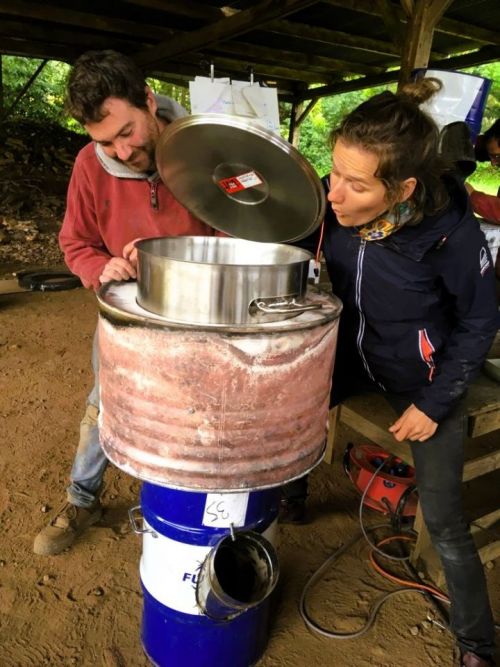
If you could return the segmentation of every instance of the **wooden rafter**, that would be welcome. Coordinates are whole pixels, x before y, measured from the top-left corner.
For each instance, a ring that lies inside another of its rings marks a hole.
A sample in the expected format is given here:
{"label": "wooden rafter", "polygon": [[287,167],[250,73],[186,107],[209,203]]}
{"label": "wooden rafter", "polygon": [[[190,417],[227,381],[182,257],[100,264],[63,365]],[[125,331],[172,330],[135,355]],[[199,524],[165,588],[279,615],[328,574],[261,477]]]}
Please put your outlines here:
{"label": "wooden rafter", "polygon": [[[298,93],[292,98],[283,98],[289,100],[301,101],[311,99],[364,89],[397,82],[401,71],[397,69],[378,75],[358,78],[347,81],[338,82],[328,85],[309,89],[306,91]],[[429,67],[448,70],[457,69],[457,70],[488,62],[495,62],[500,60],[500,47],[493,46],[489,46],[472,53],[445,59],[441,61],[430,61]]]}
{"label": "wooden rafter", "polygon": [[369,38],[365,36],[348,33],[300,23],[283,20],[278,20],[268,23],[264,28],[266,33],[272,32],[272,33],[306,39],[310,41],[339,46],[346,46],[352,49],[367,51],[383,55],[399,55],[399,51],[392,43],[377,39]]}
{"label": "wooden rafter", "polygon": [[40,4],[23,0],[0,0],[0,12],[17,17],[41,20],[58,26],[69,25],[79,29],[84,28],[92,30],[98,30],[103,33],[117,33],[123,35],[135,35],[138,39],[143,38],[147,40],[155,39],[160,40],[168,38],[175,31],[152,24],[144,24],[124,19],[120,19],[110,16],[96,15],[71,9],[55,7],[46,3]]}
{"label": "wooden rafter", "polygon": [[[437,31],[466,39],[470,39],[485,44],[500,45],[500,32],[496,30],[491,30],[469,24],[465,24],[456,20],[444,17],[439,23]],[[373,16],[381,16],[381,11],[377,3],[372,0],[321,0],[326,4],[344,9],[349,9]],[[395,5],[393,10],[401,16],[402,21],[407,19],[403,8]]]}
{"label": "wooden rafter", "polygon": [[379,11],[388,33],[391,37],[394,43],[398,48],[401,51],[404,42],[405,34],[405,30],[401,15],[392,4],[389,0],[377,0],[376,4],[377,4]]}
{"label": "wooden rafter", "polygon": [[379,73],[385,69],[357,62],[348,61],[294,51],[267,48],[246,42],[238,42],[233,41],[219,43],[212,48],[216,52],[225,53],[244,57],[248,60],[254,59],[260,63],[278,63],[283,66],[306,67],[312,71],[329,73],[339,70],[349,73],[372,74]]}
{"label": "wooden rafter", "polygon": [[142,7],[146,9],[151,9],[183,16],[190,18],[196,18],[214,22],[224,18],[225,14],[222,10],[202,2],[194,2],[190,0],[122,0],[128,4]]}
{"label": "wooden rafter", "polygon": [[[482,63],[498,59],[500,35],[494,28],[497,11],[492,0],[426,0],[292,0],[228,1],[227,6],[196,0],[116,0],[112,3],[102,3],[91,12],[84,3],[59,0],[0,0],[0,53],[72,62],[85,50],[111,48],[137,57],[148,74],[183,85],[195,75],[208,73],[207,64],[214,61],[218,76],[241,78],[251,66],[256,77],[278,87],[282,100],[299,101],[396,80],[401,51],[405,54],[403,68],[427,63],[447,69]],[[429,52],[432,30],[440,35],[437,48]],[[425,8],[425,21],[418,18],[417,7]],[[412,24],[420,26],[418,32],[408,32]],[[447,14],[437,22],[437,17],[445,10]],[[318,88],[307,89],[310,84],[320,84]],[[490,9],[487,16],[478,7]],[[470,24],[464,17],[472,17]],[[401,29],[407,33],[401,38]]]}
{"label": "wooden rafter", "polygon": [[316,0],[265,0],[254,7],[240,12],[208,26],[160,44],[142,53],[137,54],[136,59],[139,64],[146,67],[156,66],[174,56],[180,55],[211,46],[216,42],[229,39],[254,29],[267,22],[287,15],[315,4]]}
{"label": "wooden rafter", "polygon": [[[318,72],[301,69],[280,63],[274,64],[256,63],[250,58],[231,58],[218,56],[213,59],[215,66],[216,74],[219,69],[235,72],[238,78],[245,72],[248,65],[252,67],[257,78],[274,79],[287,79],[291,81],[300,81],[312,84],[320,82],[332,82],[336,79],[334,71],[328,72]],[[194,65],[200,63],[201,58],[194,54],[188,54],[182,57],[183,61]]]}

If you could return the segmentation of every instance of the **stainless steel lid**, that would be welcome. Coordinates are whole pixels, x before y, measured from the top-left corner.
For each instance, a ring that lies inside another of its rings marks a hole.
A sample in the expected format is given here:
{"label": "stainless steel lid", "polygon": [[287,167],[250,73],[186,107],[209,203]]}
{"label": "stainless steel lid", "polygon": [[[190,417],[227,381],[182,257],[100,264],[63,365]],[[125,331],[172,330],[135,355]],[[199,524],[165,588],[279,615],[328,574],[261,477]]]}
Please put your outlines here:
{"label": "stainless steel lid", "polygon": [[238,238],[264,242],[290,242],[306,237],[318,227],[324,217],[325,199],[321,181],[307,160],[289,143],[255,123],[239,117],[220,114],[202,114],[179,119],[167,126],[158,143],[156,153],[157,166],[162,180],[181,203],[198,218],[215,228]]}

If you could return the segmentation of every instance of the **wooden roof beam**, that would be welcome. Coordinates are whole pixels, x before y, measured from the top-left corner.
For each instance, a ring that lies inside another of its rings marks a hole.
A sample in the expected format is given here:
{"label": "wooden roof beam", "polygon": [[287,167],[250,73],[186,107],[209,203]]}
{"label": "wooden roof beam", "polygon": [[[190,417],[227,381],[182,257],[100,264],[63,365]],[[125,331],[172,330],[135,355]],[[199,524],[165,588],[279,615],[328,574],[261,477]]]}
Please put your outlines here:
{"label": "wooden roof beam", "polygon": [[389,0],[377,0],[377,5],[388,34],[392,37],[393,42],[398,49],[400,53],[403,48],[405,33],[405,29],[399,13]]}
{"label": "wooden roof beam", "polygon": [[[155,25],[147,24],[112,17],[96,16],[92,14],[64,8],[58,8],[45,4],[30,2],[26,0],[0,0],[0,13],[20,17],[25,20],[29,18],[61,25],[68,25],[78,28],[85,28],[102,32],[117,33],[130,36],[136,39],[144,39],[148,41],[164,40],[174,34],[173,30]],[[52,29],[51,25],[48,30]]]}
{"label": "wooden roof beam", "polygon": [[46,43],[32,42],[31,40],[13,39],[3,36],[0,45],[0,52],[4,55],[8,55],[49,60],[55,60],[63,62],[71,62],[81,54],[81,49],[68,48],[67,46],[50,44]]}
{"label": "wooden roof beam", "polygon": [[204,20],[214,22],[222,19],[226,16],[221,9],[201,2],[194,2],[190,0],[121,0],[128,4],[169,13],[180,16]]}
{"label": "wooden roof beam", "polygon": [[330,73],[339,70],[356,74],[376,74],[385,71],[386,67],[379,67],[336,59],[323,56],[312,55],[302,52],[268,48],[245,42],[224,42],[213,47],[214,52],[226,53],[243,57],[248,61],[255,59],[257,65],[267,60],[272,64],[278,63],[284,66],[290,65],[295,69],[299,66],[305,67],[310,71],[325,72]]}
{"label": "wooden roof beam", "polygon": [[[312,72],[304,69],[300,69],[285,65],[266,64],[261,62],[252,62],[251,60],[233,59],[225,57],[215,56],[213,59],[216,76],[223,76],[223,73],[217,74],[217,70],[231,70],[236,78],[248,77],[245,65],[251,65],[254,71],[254,76],[262,78],[282,79],[294,81],[301,81],[307,83],[332,83],[335,79],[335,72],[328,73],[324,72]],[[199,66],[200,58],[189,55],[183,56],[183,60],[190,63],[194,66]],[[207,54],[203,54],[208,60]]]}
{"label": "wooden roof beam", "polygon": [[326,29],[321,27],[314,26],[283,20],[277,20],[264,25],[263,30],[267,32],[290,36],[324,44],[340,46],[346,46],[353,49],[372,52],[382,55],[394,55],[399,56],[400,52],[392,43],[359,35]]}
{"label": "wooden roof beam", "polygon": [[[483,28],[469,24],[465,24],[459,21],[445,17],[439,21],[437,32],[448,34],[465,39],[470,39],[486,45],[500,45],[500,32]],[[382,17],[382,13],[378,3],[371,0],[321,0],[326,4],[343,9],[348,9],[374,16]],[[401,21],[406,21],[406,12],[400,7],[394,4],[394,10],[400,18]]]}
{"label": "wooden roof beam", "polygon": [[70,44],[74,47],[80,47],[82,52],[89,49],[113,49],[126,53],[133,52],[142,47],[146,48],[148,43],[141,39],[134,41],[112,35],[112,36],[96,32],[78,31],[71,28],[55,26],[48,32],[46,26],[32,23],[27,31],[25,22],[14,20],[1,19],[0,24],[0,51],[1,51],[3,37],[25,39],[28,35],[31,42],[46,42],[49,35],[51,43],[62,45]]}
{"label": "wooden roof beam", "polygon": [[136,55],[137,64],[147,67],[157,66],[173,57],[211,46],[216,42],[226,40],[257,28],[270,21],[298,11],[316,3],[318,0],[265,0],[254,7],[237,13],[222,20],[204,27],[196,31],[183,34]]}
{"label": "wooden roof beam", "polygon": [[[364,89],[395,82],[397,81],[400,75],[400,70],[396,69],[379,75],[362,77],[348,81],[337,82],[330,85],[313,88],[305,92],[299,93],[293,97],[283,97],[284,101],[296,102]],[[489,62],[495,62],[500,59],[500,47],[496,46],[487,46],[475,52],[449,58],[443,60],[431,61],[428,68],[448,70],[458,70],[479,65]]]}

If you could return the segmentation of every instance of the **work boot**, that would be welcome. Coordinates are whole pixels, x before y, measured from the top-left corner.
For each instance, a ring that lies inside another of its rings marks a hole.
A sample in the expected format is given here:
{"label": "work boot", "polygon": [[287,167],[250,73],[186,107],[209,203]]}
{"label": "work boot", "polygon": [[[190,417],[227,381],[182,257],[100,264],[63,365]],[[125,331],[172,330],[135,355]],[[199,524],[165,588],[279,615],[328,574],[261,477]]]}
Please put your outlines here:
{"label": "work boot", "polygon": [[40,555],[54,555],[60,553],[72,545],[76,538],[91,525],[99,521],[102,515],[102,508],[98,500],[92,505],[85,508],[76,506],[69,502],[65,503],[46,527],[41,530],[36,537],[34,543],[34,553]]}
{"label": "work boot", "polygon": [[471,652],[464,652],[466,653],[461,653],[459,667],[494,667],[495,663],[492,659],[486,659],[479,656]]}

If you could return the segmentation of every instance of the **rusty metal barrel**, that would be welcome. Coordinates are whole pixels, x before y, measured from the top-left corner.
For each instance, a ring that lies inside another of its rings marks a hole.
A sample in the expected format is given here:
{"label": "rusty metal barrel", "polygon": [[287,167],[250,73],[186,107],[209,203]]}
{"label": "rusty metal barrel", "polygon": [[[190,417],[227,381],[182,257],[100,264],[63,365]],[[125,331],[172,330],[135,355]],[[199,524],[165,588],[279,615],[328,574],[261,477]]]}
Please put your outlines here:
{"label": "rusty metal barrel", "polygon": [[324,451],[331,382],[341,304],[336,298],[322,293],[307,292],[306,302],[322,307],[283,321],[233,327],[192,326],[173,323],[142,308],[136,301],[137,287],[134,283],[111,283],[99,292],[100,418],[100,436],[104,453],[115,465],[133,476],[158,485],[199,491],[254,490],[277,486],[303,475],[320,461]]}

